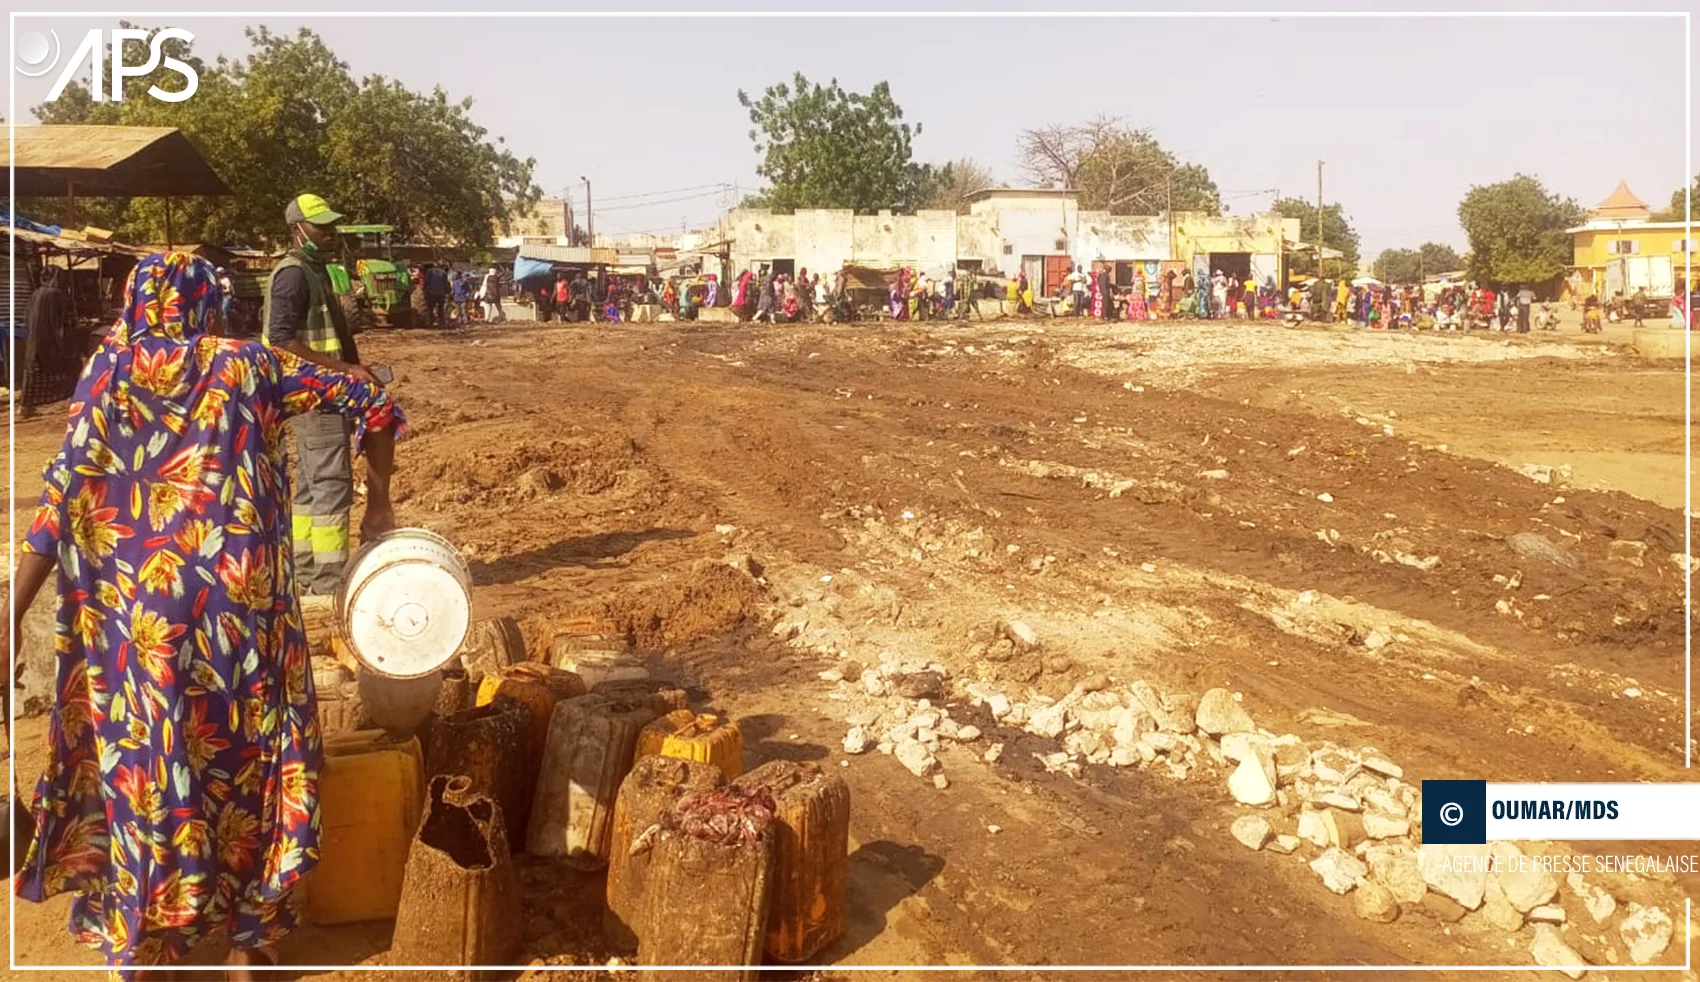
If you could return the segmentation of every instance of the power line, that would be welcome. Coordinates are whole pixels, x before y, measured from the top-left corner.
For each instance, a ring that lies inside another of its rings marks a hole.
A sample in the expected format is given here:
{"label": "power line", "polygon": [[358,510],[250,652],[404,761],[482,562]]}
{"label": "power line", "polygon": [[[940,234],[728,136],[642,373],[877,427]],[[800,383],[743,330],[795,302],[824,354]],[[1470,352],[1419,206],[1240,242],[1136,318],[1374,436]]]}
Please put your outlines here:
{"label": "power line", "polygon": [[598,213],[606,211],[616,211],[638,209],[718,196],[722,191],[714,190],[678,196],[612,206],[604,206],[597,209]]}
{"label": "power line", "polygon": [[659,190],[615,196],[604,196],[602,200],[607,201],[621,201],[663,195],[676,194],[694,191],[729,189],[732,185],[728,182],[718,182],[718,183]]}

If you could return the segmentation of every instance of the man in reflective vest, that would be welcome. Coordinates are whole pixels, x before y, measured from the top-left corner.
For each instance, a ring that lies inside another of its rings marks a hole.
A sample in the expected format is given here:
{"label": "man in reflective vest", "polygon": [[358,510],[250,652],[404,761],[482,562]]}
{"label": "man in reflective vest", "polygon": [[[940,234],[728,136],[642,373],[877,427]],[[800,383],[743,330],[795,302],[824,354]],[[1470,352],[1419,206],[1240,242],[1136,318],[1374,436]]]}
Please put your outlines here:
{"label": "man in reflective vest", "polygon": [[[326,269],[336,242],[335,225],[344,219],[315,194],[301,194],[291,201],[285,211],[293,246],[272,271],[262,324],[264,342],[315,363],[376,383],[375,377],[358,363],[358,354]],[[293,498],[292,541],[298,590],[303,594],[333,595],[350,554],[349,515],[353,499],[351,424],[333,410],[325,409],[291,419],[298,457]]]}

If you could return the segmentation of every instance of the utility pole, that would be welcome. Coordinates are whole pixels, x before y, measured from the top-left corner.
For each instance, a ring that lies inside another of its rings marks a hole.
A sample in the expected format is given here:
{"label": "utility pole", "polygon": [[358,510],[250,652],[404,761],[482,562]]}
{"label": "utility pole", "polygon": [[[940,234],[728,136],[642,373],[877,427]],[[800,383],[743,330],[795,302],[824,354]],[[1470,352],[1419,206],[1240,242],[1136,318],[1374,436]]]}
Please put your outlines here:
{"label": "utility pole", "polygon": [[1316,242],[1315,240],[1316,249],[1317,277],[1321,278],[1323,270],[1323,238],[1322,234],[1323,220],[1323,161],[1319,159],[1317,163],[1317,191]]}
{"label": "utility pole", "polygon": [[1175,257],[1173,208],[1173,168],[1166,174],[1166,182],[1165,211],[1169,244],[1169,258],[1171,262]]}
{"label": "utility pole", "polygon": [[591,192],[591,183],[588,177],[581,175],[581,179],[584,183],[586,189],[587,235],[589,241],[588,245],[594,249],[594,222]]}

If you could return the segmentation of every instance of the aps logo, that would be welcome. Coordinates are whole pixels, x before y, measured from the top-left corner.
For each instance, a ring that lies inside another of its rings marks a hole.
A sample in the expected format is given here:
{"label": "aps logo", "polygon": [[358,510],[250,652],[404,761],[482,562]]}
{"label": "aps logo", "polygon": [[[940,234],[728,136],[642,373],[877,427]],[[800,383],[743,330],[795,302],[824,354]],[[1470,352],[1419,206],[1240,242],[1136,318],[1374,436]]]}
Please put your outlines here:
{"label": "aps logo", "polygon": [[[139,29],[119,28],[106,31],[96,28],[88,31],[57,77],[44,101],[56,101],[85,60],[89,66],[91,95],[94,101],[106,101],[108,93],[102,77],[108,56],[104,34],[110,34],[110,100],[122,102],[125,79],[146,75],[160,67],[180,74],[185,80],[184,87],[174,91],[151,86],[147,92],[156,100],[181,103],[194,94],[198,86],[198,75],[194,68],[180,60],[164,54],[163,43],[170,38],[192,43],[194,35],[182,28],[168,28],[151,33]],[[57,66],[62,50],[57,32],[49,30],[45,33],[30,30],[19,37],[15,54],[17,71],[24,76],[35,78],[45,76]],[[137,66],[124,63],[124,41],[147,42],[148,59]]]}

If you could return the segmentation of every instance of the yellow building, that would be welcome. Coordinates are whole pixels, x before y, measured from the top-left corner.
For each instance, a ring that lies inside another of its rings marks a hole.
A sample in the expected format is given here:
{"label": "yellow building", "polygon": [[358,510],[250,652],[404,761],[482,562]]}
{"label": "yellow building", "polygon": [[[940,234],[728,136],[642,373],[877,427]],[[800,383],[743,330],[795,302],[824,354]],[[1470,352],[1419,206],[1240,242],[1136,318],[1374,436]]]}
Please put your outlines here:
{"label": "yellow building", "polygon": [[[1621,288],[1627,296],[1644,287],[1650,296],[1671,296],[1677,283],[1687,283],[1687,267],[1696,261],[1695,239],[1689,239],[1686,222],[1652,221],[1652,211],[1621,182],[1616,189],[1591,212],[1587,223],[1567,231],[1574,236],[1573,267],[1578,275],[1581,296],[1593,294],[1610,299],[1609,293]],[[1619,271],[1608,278],[1608,269],[1620,258]]]}

